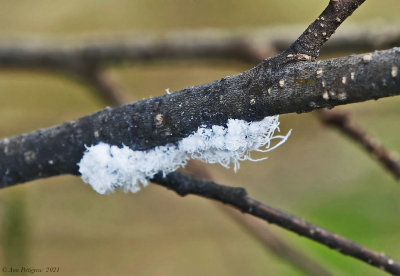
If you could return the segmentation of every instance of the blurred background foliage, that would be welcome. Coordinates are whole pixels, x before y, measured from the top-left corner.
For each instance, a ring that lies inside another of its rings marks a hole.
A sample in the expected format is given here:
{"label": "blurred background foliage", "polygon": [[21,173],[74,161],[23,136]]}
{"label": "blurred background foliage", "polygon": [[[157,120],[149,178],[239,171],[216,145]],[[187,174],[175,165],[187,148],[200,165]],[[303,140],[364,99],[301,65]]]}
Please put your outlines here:
{"label": "blurred background foliage", "polygon": [[[302,275],[300,271],[272,254],[228,217],[217,211],[209,201],[194,197],[180,198],[170,191],[151,185],[137,194],[116,193],[110,196],[99,196],[77,177],[64,176],[40,180],[0,191],[0,265],[21,265],[39,268],[60,266],[59,275]],[[282,133],[293,128],[293,134],[285,145],[269,154],[269,160],[257,163],[244,162],[238,173],[215,166],[209,166],[217,181],[225,184],[245,186],[254,198],[297,215],[362,244],[400,258],[400,191],[399,184],[357,146],[335,131],[322,126],[314,114],[293,114],[281,116]],[[304,27],[318,16],[328,1],[313,0],[305,1],[288,0],[284,1],[240,1],[148,0],[122,1],[89,0],[85,1],[25,0],[13,1],[1,0],[0,5],[0,39],[24,37],[47,38],[79,35],[79,43],[87,36],[136,31],[156,31],[162,33],[174,30],[198,29],[215,27],[233,29],[298,24]],[[6,137],[53,125],[85,115],[104,107],[102,101],[85,86],[59,74],[46,71],[0,69],[0,137]],[[123,89],[138,99],[163,94],[168,87],[171,91],[206,82],[247,69],[252,65],[233,62],[191,62],[139,64],[116,66],[108,70],[111,76]],[[400,151],[399,133],[400,97],[340,107],[352,111],[356,120],[390,149]],[[272,225],[271,230],[325,266],[336,275],[380,275],[380,271]],[[376,1],[369,0],[343,25],[376,20],[388,24],[398,20],[399,0]]]}

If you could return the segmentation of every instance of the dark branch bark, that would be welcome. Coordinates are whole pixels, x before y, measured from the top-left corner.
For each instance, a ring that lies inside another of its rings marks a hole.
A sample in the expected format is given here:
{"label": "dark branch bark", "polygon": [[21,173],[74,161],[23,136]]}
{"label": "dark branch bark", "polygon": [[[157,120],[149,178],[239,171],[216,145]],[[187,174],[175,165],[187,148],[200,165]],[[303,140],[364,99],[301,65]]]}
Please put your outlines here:
{"label": "dark branch bark", "polygon": [[286,56],[290,54],[294,55],[299,54],[309,56],[314,60],[319,56],[320,49],[346,18],[350,16],[365,0],[330,0],[329,4],[323,12],[284,53]]}
{"label": "dark branch bark", "polygon": [[[253,121],[259,120],[267,116],[294,112],[301,113],[324,107],[330,107],[400,94],[400,76],[395,69],[400,67],[400,48],[378,52],[368,55],[358,55],[319,62],[302,62],[282,63],[278,57],[266,60],[258,66],[246,72],[203,85],[187,88],[175,93],[145,100],[112,109],[106,109],[85,117],[52,128],[40,130],[27,134],[0,141],[0,165],[1,185],[6,186],[39,178],[63,174],[77,174],[77,163],[81,158],[86,146],[96,144],[100,141],[118,145],[126,144],[135,150],[146,150],[157,146],[176,142],[192,133],[201,125],[223,125],[231,118]],[[155,119],[159,113],[163,118],[163,124],[158,124]]]}
{"label": "dark branch bark", "polygon": [[164,177],[160,174],[154,177],[153,182],[172,190],[182,196],[191,194],[215,200],[231,206],[241,211],[262,219],[270,223],[272,223],[322,244],[336,250],[345,255],[348,255],[393,274],[400,275],[400,263],[382,254],[361,246],[352,241],[307,222],[301,218],[295,217],[282,211],[275,209],[249,197],[243,188],[226,186],[220,185],[210,181],[196,179],[188,175],[185,175],[178,172],[174,172]]}
{"label": "dark branch bark", "polygon": [[336,128],[343,133],[360,145],[369,153],[393,175],[396,179],[400,179],[400,160],[396,158],[389,152],[375,139],[367,132],[363,128],[352,121],[350,115],[345,112],[330,111],[326,110],[321,110],[319,113],[322,121],[327,125]]}

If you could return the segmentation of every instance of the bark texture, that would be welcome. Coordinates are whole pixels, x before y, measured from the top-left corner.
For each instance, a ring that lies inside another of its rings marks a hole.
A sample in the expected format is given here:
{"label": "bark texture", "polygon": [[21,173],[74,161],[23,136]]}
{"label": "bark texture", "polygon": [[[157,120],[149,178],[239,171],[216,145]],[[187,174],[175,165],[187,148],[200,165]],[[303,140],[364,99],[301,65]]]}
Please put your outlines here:
{"label": "bark texture", "polygon": [[63,174],[77,174],[77,163],[81,158],[86,146],[93,145],[102,142],[118,145],[126,144],[135,150],[146,150],[156,146],[174,143],[196,131],[199,126],[224,125],[231,118],[249,121],[257,121],[267,116],[296,112],[306,112],[316,109],[381,98],[400,94],[400,76],[397,71],[400,66],[400,48],[396,48],[389,50],[376,52],[372,54],[358,55],[319,62],[291,61],[277,57],[264,60],[260,65],[238,75],[226,77],[216,81],[195,87],[190,87],[174,93],[144,100],[112,109],[108,108],[93,114],[52,128],[40,130],[0,141],[0,176],[2,187],[39,178]]}
{"label": "bark texture", "polygon": [[358,55],[319,62],[291,62],[277,57],[265,60],[258,66],[238,75],[226,77],[217,81],[194,87],[190,87],[174,93],[141,101],[112,109],[106,109],[85,117],[52,128],[40,130],[0,141],[0,163],[1,185],[5,186],[39,178],[63,174],[77,174],[77,163],[81,158],[86,146],[93,145],[102,142],[118,145],[126,144],[135,150],[146,150],[156,146],[174,143],[196,131],[199,126],[223,125],[231,118],[249,121],[257,121],[267,116],[294,112],[301,113],[324,107],[330,107],[400,94],[400,77],[396,68],[400,68],[400,48],[363,55]]}

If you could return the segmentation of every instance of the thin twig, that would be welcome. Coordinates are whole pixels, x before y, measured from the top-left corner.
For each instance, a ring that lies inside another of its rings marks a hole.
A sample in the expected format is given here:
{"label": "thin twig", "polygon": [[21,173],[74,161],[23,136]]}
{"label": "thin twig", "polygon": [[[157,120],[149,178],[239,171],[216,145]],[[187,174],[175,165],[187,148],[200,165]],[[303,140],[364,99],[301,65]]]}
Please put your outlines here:
{"label": "thin twig", "polygon": [[[69,70],[82,66],[88,63],[95,63],[100,66],[104,66],[108,64],[140,62],[146,61],[186,59],[239,59],[248,62],[257,62],[260,56],[264,58],[270,56],[275,52],[281,52],[286,50],[304,29],[300,25],[269,28],[240,30],[213,29],[184,31],[163,33],[126,34],[111,38],[102,36],[90,40],[81,36],[70,38],[66,41],[53,39],[33,40],[26,39],[18,40],[0,40],[0,67],[15,67],[26,68],[30,67]],[[321,50],[326,54],[336,54],[341,52],[356,53],[391,48],[400,44],[400,23],[380,24],[376,22],[371,22],[366,24],[347,25],[338,33],[331,37]],[[254,49],[260,50],[259,55],[255,55]],[[323,20],[319,20],[319,24],[325,24]],[[80,41],[80,43],[71,43],[71,41]],[[319,33],[323,37],[323,32]]]}
{"label": "thin twig", "polygon": [[118,106],[122,105],[127,102],[124,95],[120,91],[120,90],[116,88],[114,83],[111,82],[109,76],[100,70],[95,68],[82,76],[81,77],[84,82],[90,87],[95,90],[95,91],[101,98],[104,102],[111,106]]}
{"label": "thin twig", "polygon": [[321,48],[346,18],[350,16],[365,0],[330,0],[329,4],[317,19],[312,23],[309,26],[303,33],[282,55],[303,55],[308,56],[312,59],[316,59],[319,55]]}
{"label": "thin twig", "polygon": [[299,250],[279,236],[273,233],[265,223],[265,221],[259,220],[257,218],[247,214],[244,214],[232,208],[219,204],[221,210],[234,220],[236,223],[253,237],[259,241],[266,249],[282,260],[290,264],[296,268],[302,271],[307,275],[324,276],[334,275],[319,263],[312,259],[303,252]]}
{"label": "thin twig", "polygon": [[[243,228],[252,236],[261,242],[268,251],[273,253],[279,258],[285,261],[306,273],[306,275],[325,276],[333,275],[319,264],[295,248],[280,237],[275,235],[267,226],[263,221],[258,220],[254,217],[237,212],[237,210],[223,206],[217,203],[216,202],[216,207],[222,212],[235,221],[239,226]],[[185,168],[189,173],[198,178],[205,179],[213,181],[213,178],[210,172],[205,166],[205,165],[195,160],[190,160]]]}
{"label": "thin twig", "polygon": [[358,144],[359,144],[369,153],[391,173],[396,179],[400,179],[400,160],[394,156],[374,138],[365,130],[359,125],[354,122],[348,112],[331,111],[323,109],[318,112],[320,118],[322,122],[329,126],[333,127],[337,129],[342,133],[346,135]]}
{"label": "thin twig", "polygon": [[248,196],[245,189],[238,187],[223,186],[210,181],[197,179],[191,176],[176,172],[174,172],[164,177],[160,173],[151,180],[155,183],[165,187],[174,191],[181,196],[185,196],[191,194],[215,200],[233,207],[241,211],[262,219],[268,222],[279,226],[295,233],[313,240],[330,248],[336,250],[342,254],[347,255],[384,270],[395,275],[400,275],[400,263],[397,261],[382,254],[362,246],[350,240],[312,224],[304,220],[264,204]]}

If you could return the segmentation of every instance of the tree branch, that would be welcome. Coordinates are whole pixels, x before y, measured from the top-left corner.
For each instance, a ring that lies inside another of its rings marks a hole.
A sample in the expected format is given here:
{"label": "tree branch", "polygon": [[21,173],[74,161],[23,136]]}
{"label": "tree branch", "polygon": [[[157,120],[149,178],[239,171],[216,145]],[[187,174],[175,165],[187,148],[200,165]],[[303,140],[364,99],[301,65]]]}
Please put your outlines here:
{"label": "tree branch", "polygon": [[222,207],[218,208],[223,211],[228,215],[242,228],[247,231],[250,235],[258,240],[262,245],[279,258],[285,262],[302,271],[307,275],[322,276],[332,276],[333,274],[327,270],[324,266],[313,259],[308,254],[304,253],[290,243],[290,242],[275,234],[270,230],[270,226],[265,223],[265,221],[260,220],[255,217],[241,213],[234,209],[215,203]]}
{"label": "tree branch", "polygon": [[283,54],[284,55],[305,55],[310,57],[310,59],[315,60],[319,55],[320,49],[346,18],[352,14],[365,0],[330,0],[329,4],[325,10]]}
{"label": "tree branch", "polygon": [[[76,44],[69,42],[83,39],[79,37],[65,41],[43,40],[38,42],[31,40],[0,40],[0,67],[57,69],[71,73],[75,70],[87,65],[88,63],[95,64],[99,67],[117,63],[144,62],[159,60],[194,59],[229,59],[242,60],[246,62],[259,62],[260,58],[264,58],[286,50],[297,37],[298,32],[303,31],[297,26],[256,29],[251,29],[243,31],[230,31],[222,29],[218,29],[184,32],[172,32],[165,34],[124,35],[118,38],[110,39],[106,37],[99,38],[94,41]],[[380,25],[374,22],[374,29],[370,28],[368,24],[347,26],[328,40],[322,49],[326,53],[372,51],[378,49],[390,48],[400,44],[400,30],[398,22],[387,25]]]}
{"label": "tree branch", "polygon": [[[65,174],[77,174],[77,163],[81,158],[86,146],[104,142],[117,145],[125,144],[135,150],[146,150],[156,146],[174,143],[196,131],[200,125],[223,125],[231,118],[252,121],[260,120],[266,116],[295,112],[300,113],[324,107],[328,107],[386,97],[399,94],[400,77],[395,69],[400,68],[400,48],[382,51],[367,55],[358,55],[318,62],[288,62],[278,57],[266,60],[256,67],[243,73],[199,86],[187,88],[172,94],[148,99],[113,109],[107,109],[55,127],[32,132],[0,141],[0,177],[2,187],[43,177]],[[163,118],[162,125],[155,119],[160,113]]]}
{"label": "tree branch", "polygon": [[400,263],[382,254],[357,244],[350,240],[328,231],[312,224],[304,220],[268,206],[248,196],[244,188],[232,187],[220,185],[210,181],[200,180],[188,175],[177,172],[174,172],[164,177],[160,174],[156,175],[152,181],[156,184],[158,184],[174,191],[181,196],[185,196],[191,194],[215,200],[231,206],[239,210],[274,224],[336,250],[345,255],[353,257],[371,265],[382,269],[395,275],[400,275]]}
{"label": "tree branch", "polygon": [[400,160],[396,158],[389,152],[375,139],[367,132],[363,128],[352,121],[350,116],[347,112],[330,111],[323,109],[319,111],[319,114],[322,122],[329,126],[333,127],[337,129],[360,145],[369,153],[391,173],[396,179],[400,179]]}
{"label": "tree branch", "polygon": [[[261,31],[252,36],[228,33],[223,31],[205,34],[201,32],[197,34],[174,33],[160,38],[155,35],[140,38],[136,40],[128,39],[105,43],[89,43],[66,48],[65,43],[47,43],[43,45],[33,42],[22,42],[3,41],[0,46],[0,67],[35,67],[61,70],[76,73],[89,65],[97,67],[108,63],[136,61],[147,61],[156,59],[197,58],[231,58],[257,62],[261,57],[271,56],[274,51],[286,50],[285,55],[291,55],[301,54],[314,59],[318,57],[320,48],[329,38],[346,18],[351,15],[358,6],[366,0],[331,0],[328,6],[322,13],[295,42],[291,44],[292,38],[282,39],[281,33],[277,36],[272,34],[272,38],[262,39],[266,31]],[[376,44],[376,39],[371,43],[369,32],[360,40],[359,35],[361,31],[357,28],[356,34],[349,35],[337,38],[337,43],[332,46],[325,47],[328,51],[338,45],[342,47],[350,42],[365,49],[366,45]],[[385,38],[382,44],[391,46],[400,39],[399,34],[393,35],[391,30],[385,31],[391,34],[389,40]],[[381,29],[378,34],[373,34],[382,37]],[[24,46],[33,44],[35,46]]]}
{"label": "tree branch", "polygon": [[96,91],[96,92],[104,102],[112,106],[118,106],[122,105],[127,102],[124,95],[120,92],[110,80],[108,76],[103,72],[100,71],[100,69],[95,68],[80,76],[83,81],[90,87]]}
{"label": "tree branch", "polygon": [[[235,222],[263,244],[267,249],[281,259],[301,270],[308,275],[325,276],[333,275],[321,265],[288,243],[283,239],[273,233],[266,224],[254,217],[237,212],[237,210],[223,206],[215,202],[216,207],[225,214],[232,218]],[[195,160],[190,160],[184,169],[197,178],[206,179],[213,182],[213,178],[209,171],[205,166],[205,165]]]}

